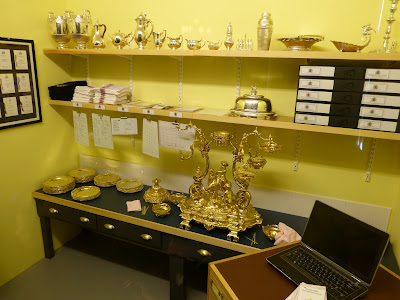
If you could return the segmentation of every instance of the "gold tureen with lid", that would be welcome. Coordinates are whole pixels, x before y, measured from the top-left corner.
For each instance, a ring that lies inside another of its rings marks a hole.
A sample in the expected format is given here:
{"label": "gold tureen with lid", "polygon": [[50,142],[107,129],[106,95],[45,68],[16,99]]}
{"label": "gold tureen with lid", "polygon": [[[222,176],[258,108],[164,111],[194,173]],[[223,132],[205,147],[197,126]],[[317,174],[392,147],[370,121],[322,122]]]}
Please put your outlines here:
{"label": "gold tureen with lid", "polygon": [[246,94],[242,96],[237,98],[235,106],[231,111],[231,115],[234,116],[249,117],[265,119],[264,118],[270,119],[276,117],[276,113],[272,112],[272,108],[271,101],[267,98],[262,95],[257,95],[257,87],[252,86],[251,95]]}

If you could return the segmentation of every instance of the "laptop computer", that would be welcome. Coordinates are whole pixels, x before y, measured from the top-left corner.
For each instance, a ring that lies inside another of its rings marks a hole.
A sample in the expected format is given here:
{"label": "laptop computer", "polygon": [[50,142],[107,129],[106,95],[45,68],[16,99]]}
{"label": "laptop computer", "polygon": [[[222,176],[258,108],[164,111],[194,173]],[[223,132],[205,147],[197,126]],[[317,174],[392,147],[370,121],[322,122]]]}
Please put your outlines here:
{"label": "laptop computer", "polygon": [[366,293],[373,280],[389,240],[389,234],[365,223],[317,200],[314,205],[304,232],[301,243],[283,251],[266,258],[268,262],[296,284],[303,282],[313,284],[327,286],[328,299],[337,300],[350,300],[358,298]]}

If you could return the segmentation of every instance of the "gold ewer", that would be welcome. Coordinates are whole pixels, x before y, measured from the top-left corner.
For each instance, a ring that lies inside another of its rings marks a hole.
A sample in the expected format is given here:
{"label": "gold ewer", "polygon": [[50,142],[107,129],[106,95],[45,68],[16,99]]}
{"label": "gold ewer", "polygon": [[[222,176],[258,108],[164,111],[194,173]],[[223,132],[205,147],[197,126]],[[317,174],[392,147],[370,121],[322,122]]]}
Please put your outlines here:
{"label": "gold ewer", "polygon": [[[135,41],[139,47],[138,48],[139,50],[143,50],[148,41],[150,41],[150,37],[153,31],[154,26],[152,21],[151,20],[146,18],[146,14],[140,14],[136,19],[137,25],[135,33],[133,37]],[[151,29],[149,33],[147,35],[146,30],[149,24],[151,25]]]}
{"label": "gold ewer", "polygon": [[[107,29],[105,24],[99,24],[98,20],[95,25],[93,27],[93,36],[91,41],[92,47],[97,49],[101,48],[105,48],[106,45],[104,40],[104,36]],[[103,28],[102,32],[101,33],[101,28]]]}
{"label": "gold ewer", "polygon": [[[154,32],[152,33],[155,46],[157,50],[160,50],[164,41],[165,41],[166,35],[166,30],[162,31],[164,32]],[[163,37],[160,36],[164,35],[163,36]]]}

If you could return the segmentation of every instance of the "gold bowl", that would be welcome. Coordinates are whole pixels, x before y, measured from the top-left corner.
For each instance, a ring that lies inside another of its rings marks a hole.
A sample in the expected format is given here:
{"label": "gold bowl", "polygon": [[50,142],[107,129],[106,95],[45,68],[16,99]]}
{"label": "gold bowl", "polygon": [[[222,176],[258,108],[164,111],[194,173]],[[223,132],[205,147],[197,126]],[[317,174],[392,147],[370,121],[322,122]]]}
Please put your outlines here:
{"label": "gold bowl", "polygon": [[300,35],[296,37],[282,38],[276,40],[283,42],[282,43],[286,46],[288,51],[311,51],[311,47],[316,43],[324,40],[324,37],[319,35]]}
{"label": "gold bowl", "polygon": [[280,232],[278,225],[265,225],[267,226],[262,226],[262,229],[265,235],[271,240],[275,240],[276,235]]}
{"label": "gold bowl", "polygon": [[367,46],[368,45],[356,45],[344,42],[332,41],[331,39],[331,41],[340,52],[359,52]]}
{"label": "gold bowl", "polygon": [[152,209],[153,213],[158,217],[163,217],[170,214],[171,207],[166,203],[161,203],[159,204],[153,204]]}

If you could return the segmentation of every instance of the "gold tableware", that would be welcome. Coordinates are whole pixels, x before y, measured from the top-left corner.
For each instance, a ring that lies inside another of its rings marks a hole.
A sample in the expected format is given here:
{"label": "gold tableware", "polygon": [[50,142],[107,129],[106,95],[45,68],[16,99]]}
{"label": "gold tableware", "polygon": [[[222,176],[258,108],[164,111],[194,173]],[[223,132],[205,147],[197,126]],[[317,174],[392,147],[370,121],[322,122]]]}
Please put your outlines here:
{"label": "gold tableware", "polygon": [[180,193],[175,193],[170,195],[168,201],[176,205],[180,203],[183,200],[187,198],[184,194]]}
{"label": "gold tableware", "polygon": [[71,193],[71,197],[75,200],[80,201],[86,201],[94,199],[100,196],[101,192],[99,187],[95,186],[83,186],[73,190]]}
{"label": "gold tableware", "polygon": [[231,115],[234,116],[248,117],[259,118],[263,119],[266,118],[270,119],[276,117],[276,113],[272,112],[272,108],[271,101],[267,98],[262,95],[257,95],[257,88],[254,86],[252,86],[251,95],[246,94],[236,99],[235,107],[231,111]]}
{"label": "gold tableware", "polygon": [[[93,35],[91,41],[92,47],[98,49],[107,47],[106,46],[104,39],[104,36],[107,29],[106,25],[104,24],[99,24],[98,20],[95,25],[93,27]],[[103,30],[102,31],[99,29],[103,28]]]}
{"label": "gold tableware", "polygon": [[116,185],[117,181],[121,179],[120,178],[119,176],[120,175],[107,173],[108,174],[104,174],[98,175],[94,177],[94,181],[95,185],[102,187],[110,187]]}
{"label": "gold tableware", "polygon": [[125,193],[134,193],[142,190],[143,188],[143,184],[141,180],[132,178],[130,179],[126,179],[120,180],[116,183],[116,187],[118,191]]}
{"label": "gold tableware", "polygon": [[132,41],[133,37],[132,36],[130,40],[127,39],[133,34],[131,33],[130,33],[126,35],[125,34],[120,32],[120,30],[112,35],[109,35],[110,38],[113,44],[113,45],[117,47],[117,49],[121,49]]}
{"label": "gold tableware", "polygon": [[272,33],[273,29],[273,22],[270,13],[264,12],[258,22],[257,30],[258,46],[258,50],[269,50],[270,46]]}
{"label": "gold tableware", "polygon": [[71,14],[68,19],[67,22],[68,29],[71,37],[78,45],[74,48],[79,49],[87,49],[86,43],[91,40],[92,34],[92,27],[90,11],[88,10],[84,10],[82,15],[75,15]]}
{"label": "gold tableware", "polygon": [[65,49],[69,48],[66,45],[70,40],[71,39],[69,30],[67,25],[68,19],[74,14],[70,11],[63,11],[65,12],[61,15],[57,15],[57,16],[52,12],[49,13],[48,24],[49,31],[54,41],[58,43],[57,49]]}
{"label": "gold tableware", "polygon": [[183,40],[183,36],[181,34],[179,37],[175,38],[168,37],[169,40],[171,40],[167,43],[169,47],[173,50],[180,49],[182,45]]}
{"label": "gold tableware", "polygon": [[74,178],[75,182],[78,183],[85,183],[93,180],[94,178],[97,174],[96,170],[91,168],[78,168],[80,169],[75,169],[69,172],[68,175]]}
{"label": "gold tableware", "polygon": [[170,195],[167,191],[159,185],[160,180],[159,179],[155,179],[154,181],[153,179],[154,186],[148,189],[145,193],[143,197],[146,202],[153,203],[160,203],[164,202],[168,200]]}
{"label": "gold tableware", "polygon": [[211,50],[218,50],[222,44],[222,42],[220,39],[217,43],[209,41],[207,41],[208,43],[208,48]]}
{"label": "gold tableware", "polygon": [[163,217],[170,214],[171,207],[166,203],[161,203],[159,204],[153,204],[152,209],[153,213],[158,217]]}
{"label": "gold tableware", "polygon": [[186,39],[187,43],[187,45],[188,49],[193,50],[198,50],[202,48],[205,44],[205,41],[203,39],[199,40],[193,40]]}
{"label": "gold tableware", "polygon": [[225,46],[227,50],[229,50],[233,47],[234,43],[232,33],[232,26],[229,22],[229,24],[227,28],[226,39],[224,43]]}
{"label": "gold tableware", "polygon": [[368,46],[371,40],[371,35],[370,31],[375,31],[370,26],[370,24],[366,24],[368,25],[363,26],[363,34],[361,38],[361,40],[365,42],[365,44],[363,45],[356,45],[344,42],[332,41],[331,39],[331,41],[340,52],[359,52],[363,49]]}
{"label": "gold tableware", "polygon": [[[143,50],[148,41],[150,41],[150,37],[153,32],[153,30],[154,26],[152,21],[146,17],[146,14],[140,14],[135,20],[137,25],[136,30],[134,34],[134,39],[137,45],[139,50]],[[150,24],[151,26],[151,30],[147,30],[147,29]]]}
{"label": "gold tableware", "polygon": [[75,186],[75,181],[73,177],[69,176],[56,176],[50,178],[46,180],[42,183],[43,190],[45,193],[52,194],[60,194],[65,193],[72,190]]}
{"label": "gold tableware", "polygon": [[282,38],[276,40],[280,41],[287,46],[287,50],[290,51],[311,51],[311,47],[316,43],[324,40],[324,37],[319,35],[301,35],[296,37]]}
{"label": "gold tableware", "polygon": [[166,36],[166,30],[163,30],[163,32],[154,32],[152,33],[155,46],[157,50],[161,50],[160,49],[165,40]]}
{"label": "gold tableware", "polygon": [[214,131],[212,135],[213,140],[217,146],[218,145],[222,146],[224,145],[228,145],[229,142],[231,137],[230,133],[226,131]]}
{"label": "gold tableware", "polygon": [[271,240],[275,240],[276,235],[280,232],[278,225],[265,225],[267,226],[262,226],[262,229],[265,235]]}

